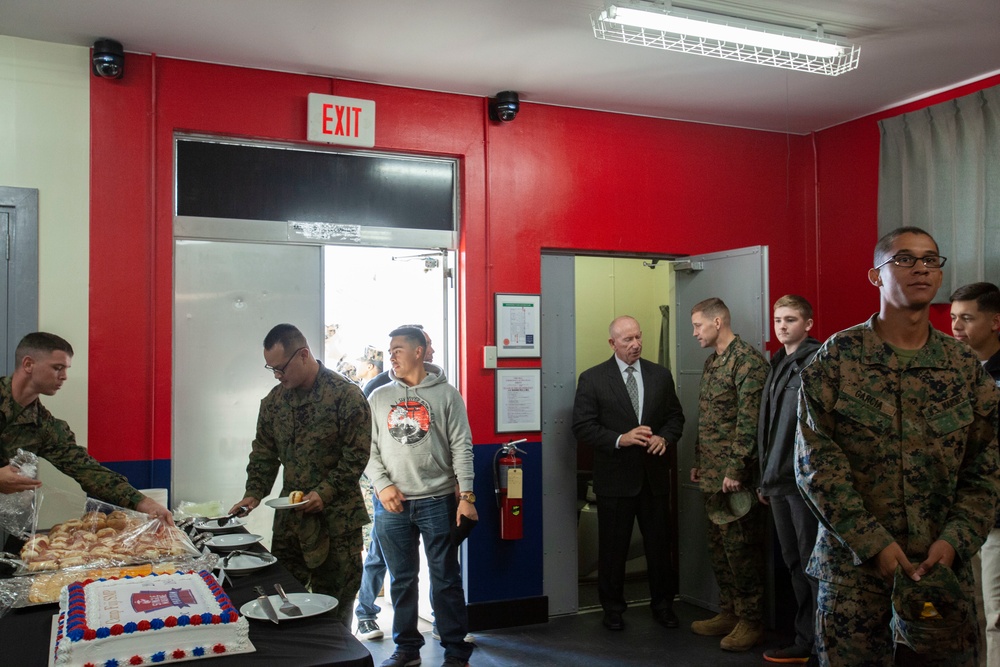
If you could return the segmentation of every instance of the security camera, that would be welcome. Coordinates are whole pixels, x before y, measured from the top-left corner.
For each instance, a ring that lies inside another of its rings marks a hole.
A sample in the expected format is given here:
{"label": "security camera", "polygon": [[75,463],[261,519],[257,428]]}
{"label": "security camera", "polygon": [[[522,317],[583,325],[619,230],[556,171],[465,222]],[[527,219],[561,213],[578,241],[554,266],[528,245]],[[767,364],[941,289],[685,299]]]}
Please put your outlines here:
{"label": "security camera", "polygon": [[509,122],[514,120],[519,110],[519,101],[518,94],[513,91],[498,92],[495,98],[491,98],[489,104],[489,115],[491,120],[502,122]]}
{"label": "security camera", "polygon": [[99,39],[93,44],[92,71],[95,76],[103,78],[114,79],[122,79],[124,68],[124,51],[121,43],[111,39]]}

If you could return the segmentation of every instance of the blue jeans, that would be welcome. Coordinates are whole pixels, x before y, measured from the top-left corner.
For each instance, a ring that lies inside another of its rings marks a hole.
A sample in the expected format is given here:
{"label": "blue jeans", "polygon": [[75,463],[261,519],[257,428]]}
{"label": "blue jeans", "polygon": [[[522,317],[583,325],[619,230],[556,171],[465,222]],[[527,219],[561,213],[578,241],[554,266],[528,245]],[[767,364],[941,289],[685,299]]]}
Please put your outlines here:
{"label": "blue jeans", "polygon": [[[373,521],[367,555],[363,567],[362,579],[358,595],[358,606],[355,613],[359,621],[375,621],[381,609],[375,602],[384,581],[386,570],[386,565],[383,558],[377,531]],[[372,493],[373,511],[377,512],[381,505],[376,494]]]}
{"label": "blue jeans", "polygon": [[457,547],[451,542],[451,528],[456,519],[457,503],[453,493],[444,496],[404,501],[402,513],[390,513],[380,505],[375,507],[374,523],[382,550],[382,554],[390,574],[390,588],[394,606],[393,639],[398,650],[417,654],[425,642],[418,628],[418,591],[419,545],[423,541],[430,576],[434,613],[445,656],[458,658],[464,662],[471,656],[474,646],[463,641],[469,627]]}

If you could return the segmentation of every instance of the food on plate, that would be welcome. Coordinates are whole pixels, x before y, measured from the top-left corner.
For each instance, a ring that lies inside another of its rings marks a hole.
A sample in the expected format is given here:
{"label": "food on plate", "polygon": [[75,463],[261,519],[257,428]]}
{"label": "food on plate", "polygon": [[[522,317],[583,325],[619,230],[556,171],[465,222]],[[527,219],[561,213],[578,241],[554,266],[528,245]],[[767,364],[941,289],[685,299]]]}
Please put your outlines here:
{"label": "food on plate", "polygon": [[289,504],[296,504],[302,502],[304,497],[304,493],[299,490],[294,490],[289,495]]}

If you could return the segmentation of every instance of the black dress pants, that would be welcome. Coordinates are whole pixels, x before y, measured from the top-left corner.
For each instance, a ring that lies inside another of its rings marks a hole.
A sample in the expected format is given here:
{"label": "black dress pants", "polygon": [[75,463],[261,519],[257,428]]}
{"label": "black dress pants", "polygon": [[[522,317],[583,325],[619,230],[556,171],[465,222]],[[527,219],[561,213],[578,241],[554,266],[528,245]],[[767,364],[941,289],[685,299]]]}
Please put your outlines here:
{"label": "black dress pants", "polygon": [[598,587],[600,603],[605,611],[623,612],[627,606],[624,594],[625,566],[634,524],[637,520],[642,535],[647,564],[651,610],[670,609],[675,595],[674,584],[676,573],[670,572],[669,527],[669,496],[665,494],[654,494],[645,482],[639,495],[630,497],[606,496],[602,495],[597,498],[599,559],[598,566]]}

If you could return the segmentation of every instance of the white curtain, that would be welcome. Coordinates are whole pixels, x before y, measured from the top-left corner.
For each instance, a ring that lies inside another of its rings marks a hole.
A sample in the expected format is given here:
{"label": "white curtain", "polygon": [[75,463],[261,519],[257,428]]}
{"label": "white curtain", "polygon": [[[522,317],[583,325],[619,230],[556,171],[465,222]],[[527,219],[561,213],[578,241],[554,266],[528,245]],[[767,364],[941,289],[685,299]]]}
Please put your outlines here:
{"label": "white curtain", "polygon": [[1000,282],[1000,122],[1000,85],[880,122],[881,133],[878,226],[880,236],[899,226],[910,225],[925,229],[934,236],[948,261],[944,269],[944,283],[935,301],[945,303],[954,289],[968,283],[980,281]]}

